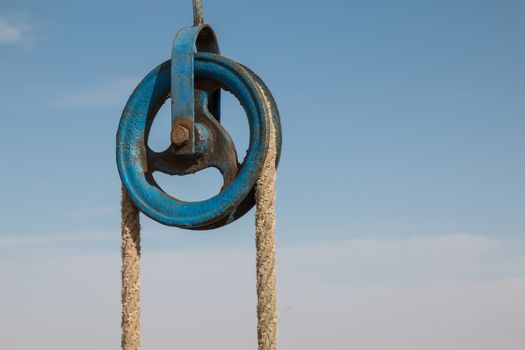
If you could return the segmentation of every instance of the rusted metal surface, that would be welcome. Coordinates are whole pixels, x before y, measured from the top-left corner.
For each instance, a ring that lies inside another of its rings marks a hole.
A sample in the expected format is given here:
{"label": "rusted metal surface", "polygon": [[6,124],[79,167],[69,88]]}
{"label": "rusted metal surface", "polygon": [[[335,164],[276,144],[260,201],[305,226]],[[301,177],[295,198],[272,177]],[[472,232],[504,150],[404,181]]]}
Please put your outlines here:
{"label": "rusted metal surface", "polygon": [[147,155],[147,162],[151,170],[158,171],[171,175],[188,175],[209,167],[214,167],[218,169],[223,176],[223,188],[231,184],[238,171],[238,166],[237,155],[233,141],[222,125],[208,112],[206,107],[208,103],[208,94],[200,90],[196,90],[196,101],[195,99],[196,113],[195,133],[196,139],[196,152],[193,154],[180,154],[179,149],[186,146],[182,142],[187,141],[189,120],[181,118],[175,122],[179,124],[172,130],[181,130],[180,138],[181,144],[177,145],[173,140],[173,132],[172,135],[172,145],[166,150],[160,153],[157,153],[150,150]]}
{"label": "rusted metal surface", "polygon": [[189,133],[189,129],[183,125],[178,125],[173,127],[171,134],[171,140],[173,145],[179,148],[183,146],[189,142],[190,135]]}
{"label": "rusted metal surface", "polygon": [[[189,132],[187,145],[178,150],[178,154],[193,154],[196,152],[195,145],[195,127],[194,123],[195,119],[195,98],[194,93],[195,89],[194,64],[194,55],[196,51],[219,53],[216,37],[211,27],[205,25],[183,28],[177,33],[173,45],[171,60],[173,63],[171,67],[171,109],[172,135],[175,129],[182,122],[178,119],[182,119]],[[216,94],[211,96],[212,103],[218,104],[220,97],[220,90]]]}

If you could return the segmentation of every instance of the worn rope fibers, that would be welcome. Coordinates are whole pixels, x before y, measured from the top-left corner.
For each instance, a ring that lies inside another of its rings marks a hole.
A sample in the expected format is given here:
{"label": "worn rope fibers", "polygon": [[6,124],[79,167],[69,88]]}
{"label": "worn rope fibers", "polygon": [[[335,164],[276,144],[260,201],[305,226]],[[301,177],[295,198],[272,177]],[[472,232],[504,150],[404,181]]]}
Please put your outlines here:
{"label": "worn rope fibers", "polygon": [[[276,172],[275,168],[277,149],[273,122],[270,117],[270,139],[268,152],[264,163],[262,172],[256,187],[256,212],[255,216],[256,232],[256,269],[258,336],[258,350],[277,350],[277,320],[276,297],[275,252],[275,188]],[[122,214],[121,232],[122,236],[121,252],[122,256],[122,331],[121,346],[122,350],[140,350],[140,234],[139,211],[133,203],[123,187],[121,204]]]}
{"label": "worn rope fibers", "polygon": [[[273,123],[272,118],[268,118],[270,122],[270,136],[268,152],[264,163],[260,178],[257,183],[255,196],[256,200],[256,212],[255,216],[256,232],[256,263],[257,285],[257,307],[258,329],[258,350],[277,350],[277,324],[276,291],[275,227],[276,223],[275,218],[275,198],[276,164],[277,150],[275,132],[275,127]],[[270,105],[263,91],[263,93],[266,105]]]}
{"label": "worn rope fibers", "polygon": [[121,212],[121,232],[122,240],[121,245],[122,267],[122,287],[121,292],[122,312],[121,325],[122,329],[121,346],[122,350],[140,350],[140,234],[139,211],[132,201],[125,189],[122,187]]}

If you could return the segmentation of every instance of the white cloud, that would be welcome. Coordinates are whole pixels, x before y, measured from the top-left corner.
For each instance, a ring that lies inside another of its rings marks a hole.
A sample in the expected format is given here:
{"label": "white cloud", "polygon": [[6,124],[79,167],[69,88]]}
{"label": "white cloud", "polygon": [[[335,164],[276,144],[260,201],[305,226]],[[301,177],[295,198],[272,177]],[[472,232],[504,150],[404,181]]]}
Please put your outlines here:
{"label": "white cloud", "polygon": [[66,94],[57,99],[56,103],[59,107],[76,108],[86,108],[101,107],[122,106],[126,102],[133,90],[139,82],[139,80],[135,78],[123,78],[111,81],[101,86],[96,87],[90,90],[87,90],[72,94]]}
{"label": "white cloud", "polygon": [[[278,248],[278,263],[281,349],[288,349],[435,350],[478,350],[521,349],[525,341],[525,290],[524,245],[510,241],[471,235],[452,235],[401,239],[372,239],[350,240],[341,243]],[[77,256],[32,249],[15,255],[0,255],[0,278],[5,282],[0,290],[0,315],[0,347],[18,350],[38,347],[44,349],[69,349],[74,342],[77,349],[113,349],[119,346],[119,315],[120,265],[117,242],[112,242],[115,253]],[[143,348],[169,347],[199,349],[223,347],[234,349],[256,348],[254,251],[238,250],[188,251],[143,251]]]}
{"label": "white cloud", "polygon": [[23,38],[26,30],[25,26],[20,23],[11,23],[4,20],[0,20],[0,44],[12,44],[20,42]]}

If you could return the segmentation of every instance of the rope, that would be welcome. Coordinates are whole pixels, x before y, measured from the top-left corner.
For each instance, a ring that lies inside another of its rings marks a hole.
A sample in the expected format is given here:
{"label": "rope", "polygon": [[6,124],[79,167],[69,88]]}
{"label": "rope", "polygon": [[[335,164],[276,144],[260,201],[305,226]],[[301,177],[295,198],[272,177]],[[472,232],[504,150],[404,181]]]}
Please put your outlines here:
{"label": "rope", "polygon": [[122,187],[121,212],[122,221],[121,224],[121,231],[122,241],[121,245],[122,267],[122,287],[121,294],[122,308],[121,325],[122,329],[121,346],[122,350],[140,350],[140,234],[139,211],[132,201],[125,189]]}
{"label": "rope", "polygon": [[203,25],[204,23],[204,18],[203,11],[202,0],[193,0],[193,10],[194,26]]}
{"label": "rope", "polygon": [[[268,153],[263,166],[262,172],[256,187],[256,212],[255,216],[256,232],[256,275],[257,297],[258,338],[258,350],[277,350],[277,321],[276,298],[275,253],[275,186],[276,174],[275,170],[276,154],[275,129],[270,117],[270,138]],[[122,240],[121,250],[122,256],[122,333],[121,346],[122,350],[140,350],[140,234],[139,211],[123,187],[122,192],[121,208],[122,222],[121,226]]]}
{"label": "rope", "polygon": [[[256,212],[255,216],[256,232],[256,260],[257,288],[258,350],[277,350],[277,320],[276,297],[276,286],[275,237],[275,189],[276,171],[275,167],[276,161],[276,149],[275,130],[272,119],[270,117],[270,133],[269,148],[260,177],[257,183],[255,198],[256,198]],[[268,103],[265,95],[266,102],[268,106]]]}

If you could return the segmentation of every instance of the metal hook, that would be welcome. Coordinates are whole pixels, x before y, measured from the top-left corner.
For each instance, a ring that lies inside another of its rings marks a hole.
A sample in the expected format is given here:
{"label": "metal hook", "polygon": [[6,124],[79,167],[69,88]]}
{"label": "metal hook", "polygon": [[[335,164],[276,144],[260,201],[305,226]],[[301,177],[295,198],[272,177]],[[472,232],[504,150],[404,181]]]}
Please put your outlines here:
{"label": "metal hook", "polygon": [[203,25],[204,23],[202,0],[193,0],[193,15],[194,19],[193,24],[195,26]]}

